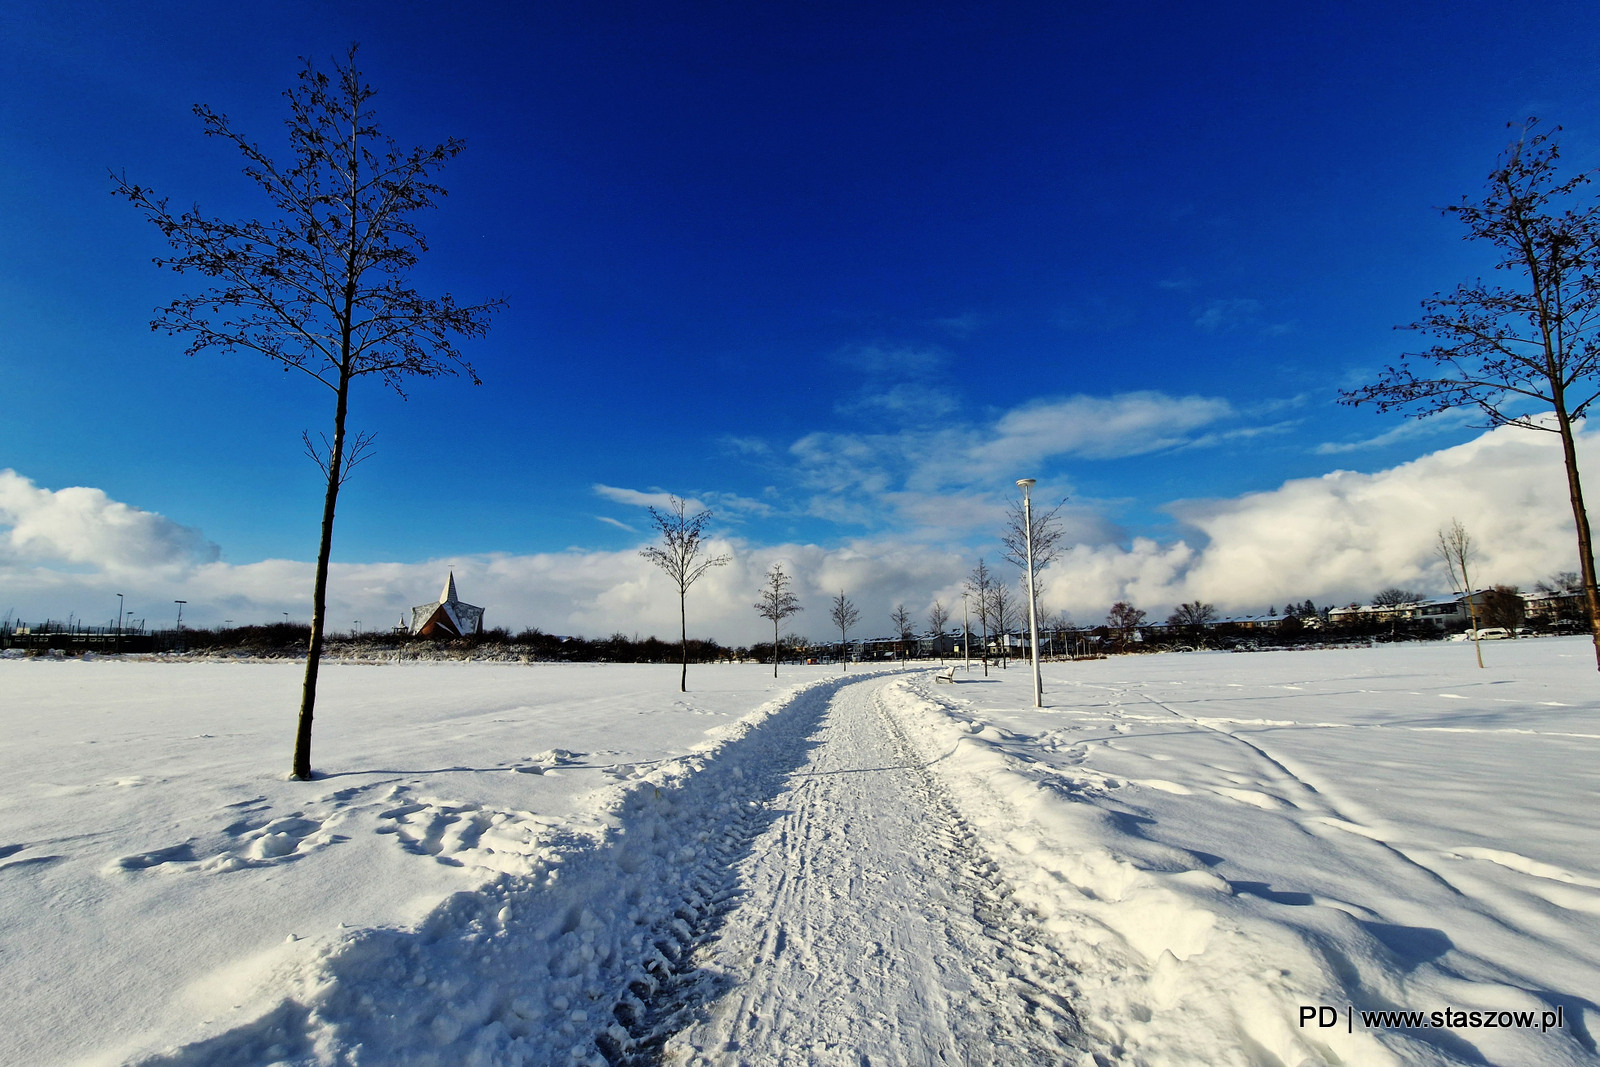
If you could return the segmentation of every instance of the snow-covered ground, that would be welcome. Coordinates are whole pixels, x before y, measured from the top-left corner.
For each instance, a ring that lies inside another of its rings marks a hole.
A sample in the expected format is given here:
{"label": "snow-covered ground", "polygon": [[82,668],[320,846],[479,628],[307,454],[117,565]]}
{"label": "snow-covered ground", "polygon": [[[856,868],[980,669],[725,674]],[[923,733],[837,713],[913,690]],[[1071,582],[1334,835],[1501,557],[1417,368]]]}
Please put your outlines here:
{"label": "snow-covered ground", "polygon": [[[216,1064],[926,1063],[1277,1064],[1600,1064],[1600,680],[1587,642],[1561,639],[1486,645],[1487,671],[1459,644],[1342,651],[1144,656],[1046,666],[1046,709],[1032,709],[1026,669],[969,673],[941,686],[927,669],[873,674],[824,668],[697,667],[680,695],[673,667],[438,664],[328,667],[324,675],[313,784],[283,780],[298,680],[295,664],[0,661],[6,743],[0,752],[0,1062]],[[1532,1029],[1363,1024],[1361,1009],[1532,1013]]]}

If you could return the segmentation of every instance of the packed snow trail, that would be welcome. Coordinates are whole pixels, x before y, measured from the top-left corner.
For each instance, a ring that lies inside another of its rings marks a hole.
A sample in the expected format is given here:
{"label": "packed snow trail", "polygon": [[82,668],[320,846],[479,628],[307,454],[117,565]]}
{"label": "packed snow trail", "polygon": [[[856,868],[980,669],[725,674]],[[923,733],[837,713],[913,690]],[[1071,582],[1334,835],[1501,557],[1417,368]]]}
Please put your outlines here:
{"label": "packed snow trail", "polygon": [[[697,1017],[662,1043],[659,1061],[671,1064],[960,1064],[1077,1062],[1078,1027],[1068,1002],[1070,969],[1014,903],[973,834],[879,698],[886,680],[871,679],[837,689],[805,763],[768,807],[773,819],[740,865],[745,898],[688,957],[705,986],[726,990],[718,999],[676,1013]],[[641,1042],[639,1060],[654,1054],[659,1037]]]}

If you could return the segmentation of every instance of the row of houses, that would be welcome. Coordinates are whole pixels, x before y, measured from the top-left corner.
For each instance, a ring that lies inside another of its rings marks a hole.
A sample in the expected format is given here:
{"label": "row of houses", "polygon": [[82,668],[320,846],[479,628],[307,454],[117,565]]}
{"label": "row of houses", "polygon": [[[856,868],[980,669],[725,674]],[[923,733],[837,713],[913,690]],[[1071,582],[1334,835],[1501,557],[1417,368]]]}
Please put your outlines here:
{"label": "row of houses", "polygon": [[[1410,630],[1427,627],[1445,634],[1469,628],[1474,607],[1483,626],[1485,601],[1492,595],[1491,590],[1478,590],[1471,594],[1381,606],[1352,605],[1329,610],[1323,615],[1290,616],[1271,614],[1222,616],[1204,624],[1206,630],[1274,631],[1283,628],[1291,617],[1300,628],[1368,630],[1392,624]],[[939,635],[928,634],[908,639],[881,637],[851,640],[844,645],[853,660],[888,660],[902,658],[960,657],[963,653],[963,633],[959,630]],[[1561,591],[1519,594],[1527,621],[1539,624],[1584,624],[1586,616],[1582,592]],[[1042,656],[1090,654],[1109,637],[1098,627],[1040,631]],[[1026,656],[1027,632],[989,635],[987,649],[989,656]],[[1192,628],[1147,622],[1126,637],[1133,642],[1162,641]],[[984,638],[975,632],[970,637],[974,658],[984,653]],[[816,651],[830,658],[838,653],[838,642],[820,645]]]}

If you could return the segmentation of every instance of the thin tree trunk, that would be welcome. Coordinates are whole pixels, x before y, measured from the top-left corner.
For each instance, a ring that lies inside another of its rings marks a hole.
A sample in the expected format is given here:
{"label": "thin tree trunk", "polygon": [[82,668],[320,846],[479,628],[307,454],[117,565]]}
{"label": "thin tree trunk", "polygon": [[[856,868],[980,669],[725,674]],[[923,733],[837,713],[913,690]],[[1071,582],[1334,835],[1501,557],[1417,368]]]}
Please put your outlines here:
{"label": "thin tree trunk", "polygon": [[321,527],[313,595],[313,609],[302,697],[293,756],[292,777],[302,781],[311,779],[311,740],[318,675],[324,639],[326,592],[337,498],[340,486],[349,383],[347,356],[337,396],[334,436],[328,463],[328,479]]}
{"label": "thin tree trunk", "polygon": [[779,621],[774,619],[774,645],[773,654],[774,678],[778,678],[778,651],[779,629]]}
{"label": "thin tree trunk", "polygon": [[1569,418],[1563,405],[1557,405],[1556,412],[1568,483],[1569,495],[1578,537],[1579,563],[1592,637],[1595,648],[1598,669],[1600,669],[1600,590],[1597,585],[1591,530],[1584,502],[1574,441]]}
{"label": "thin tree trunk", "polygon": [[680,682],[680,691],[686,693],[687,689],[686,684],[688,656],[687,651],[685,591],[680,589],[680,624],[682,659],[682,664]]}

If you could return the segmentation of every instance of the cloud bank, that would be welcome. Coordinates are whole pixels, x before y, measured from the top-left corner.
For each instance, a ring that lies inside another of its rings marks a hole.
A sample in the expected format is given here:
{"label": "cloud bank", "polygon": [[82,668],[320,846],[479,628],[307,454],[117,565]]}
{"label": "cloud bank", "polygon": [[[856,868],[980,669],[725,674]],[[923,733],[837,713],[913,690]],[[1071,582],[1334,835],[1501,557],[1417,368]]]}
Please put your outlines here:
{"label": "cloud bank", "polygon": [[[1442,592],[1446,584],[1433,550],[1437,530],[1458,516],[1479,543],[1481,581],[1522,584],[1575,565],[1574,537],[1558,443],[1553,435],[1503,428],[1401,465],[1370,473],[1341,470],[1228,499],[1173,502],[1168,508],[1187,530],[1179,540],[1112,540],[1105,522],[1074,515],[1067,553],[1043,573],[1046,610],[1069,612],[1080,623],[1098,622],[1112,602],[1127,599],[1159,618],[1178,602],[1199,598],[1228,611],[1254,611],[1309,597],[1320,603],[1364,602],[1387,584]],[[0,607],[30,621],[74,613],[93,622],[114,616],[117,591],[153,623],[177,598],[190,601],[184,617],[201,625],[309,616],[310,561],[225,562],[198,530],[87,488],[45,489],[12,470],[0,472]],[[762,575],[776,561],[792,574],[806,610],[791,625],[799,633],[826,638],[826,599],[844,589],[863,610],[862,632],[887,633],[889,611],[902,602],[920,620],[936,597],[959,610],[960,584],[981,551],[994,565],[998,515],[969,500],[981,523],[946,523],[942,539],[930,534],[951,511],[947,495],[885,488],[906,520],[901,530],[833,544],[766,544],[722,526],[708,547],[734,556],[733,564],[712,570],[690,591],[690,633],[736,643],[760,640],[765,625],[752,608]],[[430,600],[451,567],[465,598],[488,607],[487,625],[570,634],[673,634],[677,627],[675,590],[636,550],[461,556],[411,564],[334,562],[330,580],[330,625],[337,630],[392,626],[411,605]],[[655,494],[605,487],[596,495],[635,508],[655,500]],[[1588,470],[1600,470],[1600,434],[1583,433],[1578,447]],[[1031,441],[1023,419],[1016,439]]]}

